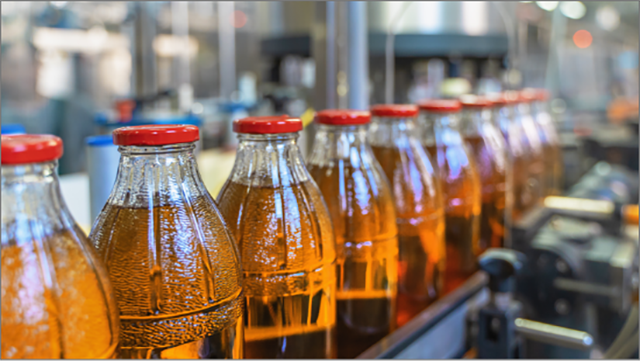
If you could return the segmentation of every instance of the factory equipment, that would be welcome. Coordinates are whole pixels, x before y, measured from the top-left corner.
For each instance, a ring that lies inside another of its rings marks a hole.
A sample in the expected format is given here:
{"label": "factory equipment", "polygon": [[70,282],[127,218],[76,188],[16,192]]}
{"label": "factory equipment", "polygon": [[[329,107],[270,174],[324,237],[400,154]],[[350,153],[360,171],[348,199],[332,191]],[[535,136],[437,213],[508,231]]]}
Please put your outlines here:
{"label": "factory equipment", "polygon": [[542,206],[532,210],[513,226],[513,249],[490,249],[479,258],[481,270],[454,291],[436,302],[408,323],[363,353],[358,358],[456,358],[461,357],[496,358],[589,358],[603,356],[621,358],[637,357],[638,264],[637,173],[621,167],[600,162],[589,171],[562,197],[546,197]]}
{"label": "factory equipment", "polygon": [[[232,121],[246,116],[284,114],[301,119],[305,126],[298,145],[303,154],[310,150],[315,128],[306,126],[316,112],[329,108],[369,109],[370,103],[415,103],[428,98],[454,98],[463,93],[487,94],[527,86],[546,87],[550,92],[548,121],[557,125],[563,149],[564,185],[558,194],[526,209],[504,225],[511,250],[490,250],[480,258],[480,272],[466,274],[460,286],[432,303],[428,308],[363,353],[360,358],[538,357],[543,358],[632,357],[638,345],[628,341],[637,337],[638,269],[638,239],[637,2],[583,3],[583,20],[566,9],[582,2],[390,2],[239,2],[201,3],[159,2],[100,3],[62,2],[3,2],[2,7],[2,132],[57,133],[68,146],[60,162],[60,174],[88,171],[75,177],[89,179],[93,219],[110,193],[119,157],[108,135],[87,138],[88,148],[78,148],[90,134],[108,134],[122,126],[150,124],[187,124],[200,126],[198,150],[222,147],[225,156],[233,157],[236,138],[231,132]],[[224,173],[223,157],[210,157],[215,151],[197,155],[203,173]],[[82,191],[73,184],[73,203],[83,203]],[[115,102],[114,110],[104,112],[93,114]]]}

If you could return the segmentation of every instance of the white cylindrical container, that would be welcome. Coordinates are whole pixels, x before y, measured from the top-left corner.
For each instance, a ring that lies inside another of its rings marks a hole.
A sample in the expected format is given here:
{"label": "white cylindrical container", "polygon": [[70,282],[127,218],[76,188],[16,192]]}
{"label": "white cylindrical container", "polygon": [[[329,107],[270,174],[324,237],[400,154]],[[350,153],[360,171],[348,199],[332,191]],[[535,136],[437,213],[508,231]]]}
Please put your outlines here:
{"label": "white cylindrical container", "polygon": [[86,140],[87,146],[87,169],[89,177],[90,203],[90,214],[92,223],[100,213],[108,198],[113,187],[116,177],[120,156],[117,146],[113,144],[112,134],[88,137]]}

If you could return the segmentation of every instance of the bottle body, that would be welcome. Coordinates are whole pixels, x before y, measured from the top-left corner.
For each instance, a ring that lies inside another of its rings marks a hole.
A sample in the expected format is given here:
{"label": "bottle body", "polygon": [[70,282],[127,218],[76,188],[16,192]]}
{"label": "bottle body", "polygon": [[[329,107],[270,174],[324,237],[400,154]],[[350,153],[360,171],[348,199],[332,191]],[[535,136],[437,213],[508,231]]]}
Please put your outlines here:
{"label": "bottle body", "polygon": [[413,118],[392,118],[378,117],[373,120],[369,133],[369,138],[374,155],[380,164],[390,184],[395,203],[399,253],[398,266],[397,327],[402,326],[427,307],[442,294],[445,268],[445,240],[444,236],[445,222],[442,193],[439,180],[429,157],[415,135],[416,127]]}
{"label": "bottle body", "polygon": [[67,358],[116,358],[119,339],[119,325],[116,306],[109,280],[103,265],[98,259],[86,237],[73,220],[61,196],[56,172],[57,162],[48,162],[2,167],[2,281],[2,358],[37,358],[44,359]]}
{"label": "bottle body", "polygon": [[475,161],[469,149],[464,142],[459,131],[459,120],[456,113],[436,113],[422,112],[419,122],[422,142],[431,158],[435,160],[444,198],[445,218],[446,264],[444,288],[445,293],[450,292],[461,284],[477,270],[477,257],[480,251],[479,242],[481,203],[481,185]]}
{"label": "bottle body", "polygon": [[221,211],[229,223],[229,229],[234,235],[242,257],[245,289],[245,358],[332,358],[336,356],[335,324],[336,301],[335,242],[328,212],[317,187],[307,172],[295,141],[297,133],[281,134],[242,134],[232,174],[223,187],[218,197]]}
{"label": "bottle body", "polygon": [[515,104],[515,124],[522,129],[521,135],[522,143],[525,148],[525,152],[527,159],[527,172],[528,176],[527,183],[528,191],[531,196],[530,200],[524,204],[524,210],[528,211],[541,201],[546,191],[544,187],[545,185],[545,165],[543,147],[536,124],[531,112],[531,102],[521,101]]}
{"label": "bottle body", "polygon": [[105,206],[93,226],[90,238],[108,269],[118,302],[122,327],[121,358],[242,358],[243,330],[242,325],[243,305],[241,271],[238,251],[222,217],[201,181],[193,153],[196,144],[190,142],[157,146],[120,146],[121,158],[114,188]]}
{"label": "bottle body", "polygon": [[527,148],[523,140],[525,137],[524,130],[519,123],[515,122],[514,117],[514,107],[508,104],[497,104],[494,108],[494,116],[505,140],[507,148],[507,157],[510,166],[508,170],[507,178],[511,180],[509,189],[512,191],[506,196],[511,196],[511,212],[507,215],[513,223],[520,220],[525,212],[532,206],[534,197],[529,182],[529,170],[528,172],[529,158],[527,152]]}
{"label": "bottle body", "polygon": [[465,140],[475,158],[480,179],[482,203],[480,227],[480,253],[491,247],[503,247],[505,236],[505,211],[507,203],[507,153],[505,141],[500,131],[494,123],[491,109],[487,106],[482,108],[469,108],[464,111],[463,116],[462,132]]}
{"label": "bottle body", "polygon": [[366,141],[366,125],[347,126],[318,124],[312,153],[308,161],[309,172],[317,184],[327,205],[333,224],[337,248],[337,321],[338,357],[354,358],[393,330],[395,326],[395,307],[397,287],[397,265],[398,247],[396,219],[391,191],[382,171]]}
{"label": "bottle body", "polygon": [[538,101],[532,104],[532,111],[537,126],[539,137],[542,143],[544,163],[544,196],[555,195],[560,195],[562,192],[563,174],[564,164],[562,150],[560,143],[560,139],[556,128],[553,119],[547,109],[546,103],[542,101]]}

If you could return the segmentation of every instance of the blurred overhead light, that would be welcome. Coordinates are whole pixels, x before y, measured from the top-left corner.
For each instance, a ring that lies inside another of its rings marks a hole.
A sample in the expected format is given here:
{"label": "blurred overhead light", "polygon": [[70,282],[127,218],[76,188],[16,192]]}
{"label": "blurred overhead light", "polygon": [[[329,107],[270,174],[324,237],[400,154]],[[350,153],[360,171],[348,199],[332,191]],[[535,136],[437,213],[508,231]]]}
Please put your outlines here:
{"label": "blurred overhead light", "polygon": [[575,44],[578,48],[586,48],[590,46],[592,42],[593,39],[591,33],[586,30],[578,30],[573,36],[573,40]]}
{"label": "blurred overhead light", "polygon": [[163,34],[161,34],[156,36],[153,42],[153,47],[157,55],[161,57],[170,57],[184,55],[191,57],[196,55],[199,47],[196,39],[190,36],[185,37]]}
{"label": "blurred overhead light", "polygon": [[97,53],[103,51],[119,48],[128,48],[129,45],[128,40],[124,35],[109,33],[102,27],[95,27],[87,31],[75,29],[64,29],[40,27],[41,28],[35,28],[33,36],[33,42],[36,48],[40,50],[55,50],[71,52],[90,53]]}
{"label": "blurred overhead light", "polygon": [[487,18],[487,7],[488,3],[484,1],[469,1],[467,2],[462,2],[462,22],[464,31],[470,35],[482,35],[487,31],[488,25],[486,20]]}
{"label": "blurred overhead light", "polygon": [[50,4],[58,8],[62,8],[67,5],[67,1],[51,1]]}
{"label": "blurred overhead light", "polygon": [[596,15],[596,20],[599,25],[604,29],[610,31],[615,30],[619,26],[620,22],[620,16],[618,12],[614,7],[610,5],[605,6],[601,7],[597,10]]}
{"label": "blurred overhead light", "polygon": [[583,17],[586,13],[586,7],[582,2],[578,1],[562,1],[559,6],[562,14],[567,17],[573,19],[579,19]]}
{"label": "blurred overhead light", "polygon": [[536,1],[536,5],[542,9],[548,11],[552,11],[556,9],[558,5],[558,1]]}

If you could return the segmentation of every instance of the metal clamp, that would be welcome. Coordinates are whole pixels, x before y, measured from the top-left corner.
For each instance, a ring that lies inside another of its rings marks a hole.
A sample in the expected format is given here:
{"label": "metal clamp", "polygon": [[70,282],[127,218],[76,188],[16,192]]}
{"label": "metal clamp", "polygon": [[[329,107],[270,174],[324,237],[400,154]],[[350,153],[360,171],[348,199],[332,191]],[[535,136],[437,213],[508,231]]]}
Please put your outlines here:
{"label": "metal clamp", "polygon": [[594,345],[593,337],[589,333],[585,332],[539,322],[529,320],[518,317],[515,321],[515,331],[524,337],[532,340],[574,349],[585,350],[591,349]]}

